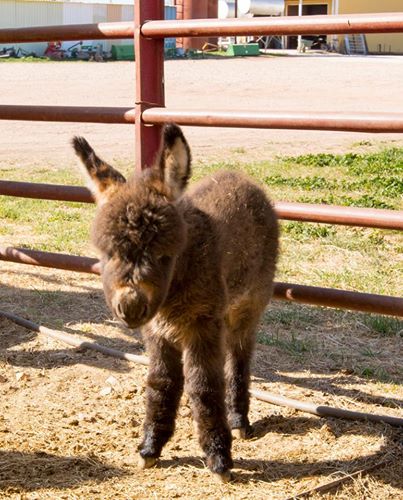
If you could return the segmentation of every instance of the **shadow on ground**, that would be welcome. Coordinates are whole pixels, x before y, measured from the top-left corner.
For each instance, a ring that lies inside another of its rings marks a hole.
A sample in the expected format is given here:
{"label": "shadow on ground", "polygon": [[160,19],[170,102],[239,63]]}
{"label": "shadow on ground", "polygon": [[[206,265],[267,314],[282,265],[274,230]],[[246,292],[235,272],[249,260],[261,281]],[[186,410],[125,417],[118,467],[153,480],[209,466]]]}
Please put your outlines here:
{"label": "shadow on ground", "polygon": [[64,489],[76,487],[90,481],[102,482],[114,477],[127,475],[127,471],[107,464],[94,456],[82,456],[74,457],[59,456],[42,452],[20,452],[8,450],[0,450],[0,489],[9,494],[16,493],[22,491],[27,492],[44,488],[59,489]]}

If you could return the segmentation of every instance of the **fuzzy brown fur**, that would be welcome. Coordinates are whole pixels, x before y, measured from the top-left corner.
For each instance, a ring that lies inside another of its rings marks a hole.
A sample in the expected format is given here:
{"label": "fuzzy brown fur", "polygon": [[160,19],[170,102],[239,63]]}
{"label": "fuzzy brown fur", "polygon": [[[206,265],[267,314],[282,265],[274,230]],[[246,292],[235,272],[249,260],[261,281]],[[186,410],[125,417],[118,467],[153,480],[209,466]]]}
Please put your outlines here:
{"label": "fuzzy brown fur", "polygon": [[146,416],[143,441],[139,449],[145,466],[152,465],[159,456],[164,445],[174,432],[175,416],[184,387],[192,403],[193,418],[197,424],[200,444],[206,456],[209,468],[224,477],[232,467],[231,450],[231,429],[240,429],[244,435],[248,425],[250,364],[257,324],[272,295],[275,266],[278,250],[278,224],[273,208],[263,191],[243,174],[229,171],[217,172],[183,193],[191,173],[189,148],[180,128],[172,124],[164,128],[162,145],[158,160],[152,168],[124,183],[118,173],[99,159],[83,138],[74,138],[73,145],[87,169],[91,187],[100,206],[93,227],[93,241],[101,253],[103,266],[102,276],[106,300],[113,313],[130,327],[141,327],[150,358],[146,395]]}

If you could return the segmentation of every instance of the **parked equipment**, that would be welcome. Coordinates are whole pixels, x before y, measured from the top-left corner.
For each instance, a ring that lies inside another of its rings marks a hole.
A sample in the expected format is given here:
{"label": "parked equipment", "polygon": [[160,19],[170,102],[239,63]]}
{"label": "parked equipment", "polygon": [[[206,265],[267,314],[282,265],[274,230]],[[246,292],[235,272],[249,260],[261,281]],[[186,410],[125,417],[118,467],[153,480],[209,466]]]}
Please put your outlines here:
{"label": "parked equipment", "polygon": [[0,49],[0,58],[4,59],[9,58],[31,57],[38,57],[35,52],[29,52],[22,49],[21,48],[15,49],[15,47],[6,47],[2,49]]}

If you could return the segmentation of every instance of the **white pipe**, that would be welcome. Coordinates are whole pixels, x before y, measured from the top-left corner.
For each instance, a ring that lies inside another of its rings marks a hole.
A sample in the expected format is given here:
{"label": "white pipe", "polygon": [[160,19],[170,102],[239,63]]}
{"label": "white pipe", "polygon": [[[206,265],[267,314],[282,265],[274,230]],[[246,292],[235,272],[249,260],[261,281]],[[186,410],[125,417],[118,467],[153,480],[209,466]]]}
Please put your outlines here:
{"label": "white pipe", "polygon": [[[339,0],[333,0],[332,10],[332,14],[334,15],[338,15],[339,13]],[[332,44],[334,49],[338,51],[339,39],[338,35],[333,35],[332,40],[333,40]]]}
{"label": "white pipe", "polygon": [[[293,408],[302,411],[323,417],[328,416],[356,420],[364,420],[380,422],[385,422],[395,426],[403,427],[403,419],[398,417],[360,412],[351,411],[334,407],[324,406],[292,399],[256,389],[250,389],[250,394],[258,399],[269,403]],[[54,330],[45,327],[10,313],[0,310],[0,317],[4,317],[25,328],[37,332],[74,347],[94,350],[102,353],[106,355],[144,365],[149,365],[149,361],[148,357],[124,352],[101,345],[66,333],[62,331]]]}
{"label": "white pipe", "polygon": [[[303,0],[299,0],[298,11],[298,16],[302,16],[303,8]],[[299,34],[298,39],[297,50],[300,51],[302,51],[302,36],[300,35]]]}

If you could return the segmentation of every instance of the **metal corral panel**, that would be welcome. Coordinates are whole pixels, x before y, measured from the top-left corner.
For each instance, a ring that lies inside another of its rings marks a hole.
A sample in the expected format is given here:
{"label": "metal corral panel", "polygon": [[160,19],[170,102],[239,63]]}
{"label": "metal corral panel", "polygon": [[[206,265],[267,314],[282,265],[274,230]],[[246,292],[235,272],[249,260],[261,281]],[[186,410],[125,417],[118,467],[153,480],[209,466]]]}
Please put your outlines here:
{"label": "metal corral panel", "polygon": [[[134,5],[122,5],[127,0],[113,0],[115,4],[108,4],[96,3],[96,0],[88,3],[53,1],[48,0],[36,1],[0,0],[0,28],[11,28],[35,26],[79,24],[87,24],[102,22],[109,22],[132,21],[134,17]],[[42,56],[47,47],[47,43],[25,43],[23,44],[12,44],[29,52],[33,52]],[[105,51],[110,51],[112,45],[126,44],[131,43],[127,40],[116,40],[112,41],[95,41],[96,45],[101,43]],[[165,19],[176,20],[176,7],[165,6]],[[164,45],[170,48],[176,45],[174,38],[167,38]],[[76,42],[62,42],[64,50],[70,47]],[[86,44],[91,44],[93,40],[82,40]],[[0,44],[0,49],[11,44]],[[118,6],[116,2],[123,2]]]}
{"label": "metal corral panel", "polygon": [[[16,1],[12,2],[0,2],[0,27],[23,27],[47,25],[55,25],[62,24],[63,20],[63,5],[60,3],[36,2],[24,2]],[[27,43],[15,45],[28,52],[34,52],[38,55],[42,55],[46,48],[47,43]],[[7,5],[6,10],[2,10],[4,5]],[[13,26],[10,25],[10,21],[13,21]],[[5,45],[0,46],[4,47]]]}
{"label": "metal corral panel", "polygon": [[[134,6],[132,5],[122,5],[121,8],[121,18],[120,20],[124,22],[133,22],[134,20]],[[126,45],[130,44],[130,41],[126,39],[127,40],[113,40],[110,45]]]}
{"label": "metal corral panel", "polygon": [[121,20],[125,22],[133,21],[134,19],[134,7],[132,6],[128,6],[124,5],[126,6],[122,6],[122,18]]}
{"label": "metal corral panel", "polygon": [[[127,5],[121,5],[121,21],[134,21],[134,7]],[[176,7],[165,5],[165,19],[170,20],[176,20]],[[165,48],[176,48],[176,38],[165,38]],[[127,45],[129,44],[128,40],[115,40],[111,42],[114,45]],[[112,21],[109,18],[108,21]]]}
{"label": "metal corral panel", "polygon": [[107,18],[108,22],[120,22],[122,18],[122,6],[118,5],[107,5]]}
{"label": "metal corral panel", "polygon": [[[63,20],[61,24],[86,24],[93,23],[94,13],[94,5],[90,4],[78,3],[63,3]],[[78,42],[67,41],[62,43],[62,46],[65,50]],[[84,44],[91,44],[93,40],[83,40]]]}
{"label": "metal corral panel", "polygon": [[15,4],[16,12],[16,19],[15,17],[16,26],[21,27],[48,25],[58,25],[63,23],[63,4],[59,3],[39,2],[19,2],[18,0]]}
{"label": "metal corral panel", "polygon": [[64,3],[63,6],[63,19],[62,24],[83,24],[92,23],[94,15],[94,5],[90,4],[78,3]]}
{"label": "metal corral panel", "polygon": [[0,1],[0,28],[13,28],[16,26],[15,21],[16,23],[15,1]]}
{"label": "metal corral panel", "polygon": [[107,20],[107,5],[105,4],[94,4],[93,7],[93,22],[95,23],[106,22]]}
{"label": "metal corral panel", "polygon": [[[107,5],[105,4],[95,4],[92,6],[93,10],[93,18],[92,22],[95,23],[106,22],[110,19],[108,19],[108,14]],[[111,51],[112,45],[112,41],[104,40],[106,41],[98,41],[94,42],[98,45],[101,44],[103,48],[103,50],[107,52]]]}
{"label": "metal corral panel", "polygon": [[[0,4],[0,28],[15,28],[15,1],[2,1]],[[9,47],[10,44],[0,44],[0,50],[4,48]]]}

